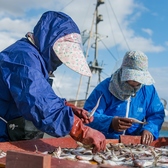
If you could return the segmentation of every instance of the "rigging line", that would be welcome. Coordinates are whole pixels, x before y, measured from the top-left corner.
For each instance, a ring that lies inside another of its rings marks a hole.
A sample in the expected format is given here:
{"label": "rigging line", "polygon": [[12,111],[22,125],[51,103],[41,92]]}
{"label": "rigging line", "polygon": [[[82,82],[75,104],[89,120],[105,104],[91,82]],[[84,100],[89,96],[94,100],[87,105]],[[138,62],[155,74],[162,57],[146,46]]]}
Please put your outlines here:
{"label": "rigging line", "polygon": [[66,8],[69,4],[70,4],[75,0],[72,0],[68,3],[61,9],[59,10],[61,11]]}
{"label": "rigging line", "polygon": [[85,55],[86,59],[87,60],[88,55],[90,46],[91,46],[90,42],[91,42],[92,35],[94,22],[96,15],[96,8],[93,15],[93,18],[91,28],[89,33],[88,46],[87,44],[86,57]]}
{"label": "rigging line", "polygon": [[[63,97],[59,89],[59,87],[58,87],[60,84],[65,74],[65,71],[63,72],[63,75],[61,76],[61,79],[59,80],[59,83],[56,84],[55,80],[53,79],[53,83],[54,83],[55,87],[62,98]],[[58,86],[57,85],[58,85]]]}
{"label": "rigging line", "polygon": [[92,1],[91,0],[88,8],[88,9],[86,13],[85,18],[83,22],[82,28],[83,27],[85,27],[83,25],[85,25],[86,19],[88,17],[86,17],[89,13],[89,9],[91,5],[90,5]]}
{"label": "rigging line", "polygon": [[61,97],[63,97],[58,87],[56,87],[57,90]]}
{"label": "rigging line", "polygon": [[[104,77],[101,75],[101,78],[103,82],[103,80],[105,80],[107,77]],[[109,77],[109,76],[108,76]]]}
{"label": "rigging line", "polygon": [[[86,56],[85,57],[87,62],[87,59],[90,46],[90,43],[92,36],[93,27],[96,14],[96,8],[93,15],[92,25],[91,23],[91,29],[89,33],[88,46],[87,44]],[[82,81],[82,75],[80,75],[80,79],[77,92],[76,97],[76,101],[78,98],[79,92]],[[77,100],[75,103],[76,106],[77,102]]]}
{"label": "rigging line", "polygon": [[107,47],[104,42],[100,39],[100,40],[105,47],[109,52],[111,55],[115,60],[116,61],[118,60],[116,58],[112,53]]}
{"label": "rigging line", "polygon": [[58,86],[56,86],[56,83],[54,79],[53,82],[55,86],[55,87],[60,95],[62,97],[63,97],[60,91]]}
{"label": "rigging line", "polygon": [[[101,82],[105,80],[105,79],[109,77],[110,76],[106,77],[103,77],[105,76],[101,75],[101,80],[102,78]],[[98,85],[100,83],[99,81]]]}
{"label": "rigging line", "polygon": [[103,71],[101,72],[107,76],[107,77],[109,76],[111,75],[109,75]]}
{"label": "rigging line", "polygon": [[109,3],[115,18],[117,22],[119,27],[124,39],[127,46],[130,51],[130,48],[125,37],[120,25],[117,18],[113,9],[110,1],[109,2]]}
{"label": "rigging line", "polygon": [[115,46],[117,53],[117,54],[119,58],[119,54],[117,44],[115,39],[114,32],[112,28],[112,24],[108,10],[107,5],[105,5],[106,7],[106,9],[108,17],[110,23],[111,31],[112,29],[112,34],[114,41]]}
{"label": "rigging line", "polygon": [[[102,72],[100,76],[101,76],[102,81],[111,76],[107,74],[102,71]],[[102,74],[105,74],[107,76],[103,76]]]}

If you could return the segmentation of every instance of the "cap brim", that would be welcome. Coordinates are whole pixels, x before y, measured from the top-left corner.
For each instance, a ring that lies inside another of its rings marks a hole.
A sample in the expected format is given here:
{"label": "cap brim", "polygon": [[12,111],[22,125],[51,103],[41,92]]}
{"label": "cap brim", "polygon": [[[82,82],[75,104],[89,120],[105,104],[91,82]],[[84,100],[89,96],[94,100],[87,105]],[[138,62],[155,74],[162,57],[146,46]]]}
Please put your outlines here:
{"label": "cap brim", "polygon": [[82,75],[87,76],[92,76],[92,74],[88,65],[86,59],[84,55],[80,44],[75,42],[69,41],[56,41],[53,47],[53,49],[56,55],[60,60],[60,61],[68,67],[76,72],[77,72]]}
{"label": "cap brim", "polygon": [[152,77],[149,72],[150,71],[142,71],[133,69],[123,68],[122,69],[122,75],[121,80],[124,81],[132,80],[140,83],[146,85],[150,85],[155,83],[154,79]]}

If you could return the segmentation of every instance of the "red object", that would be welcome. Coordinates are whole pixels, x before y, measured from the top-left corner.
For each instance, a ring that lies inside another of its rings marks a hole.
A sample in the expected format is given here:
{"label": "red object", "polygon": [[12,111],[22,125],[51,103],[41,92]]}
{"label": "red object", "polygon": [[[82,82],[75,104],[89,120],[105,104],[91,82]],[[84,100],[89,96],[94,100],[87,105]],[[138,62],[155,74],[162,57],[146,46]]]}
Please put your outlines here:
{"label": "red object", "polygon": [[125,135],[120,135],[120,141],[118,142],[125,144],[141,144],[141,136],[137,136]]}
{"label": "red object", "polygon": [[90,113],[82,108],[76,107],[75,105],[68,102],[65,102],[65,105],[71,107],[75,115],[81,119],[84,124],[88,124],[93,121],[93,115],[92,117],[88,117]]}
{"label": "red object", "polygon": [[70,135],[73,139],[82,143],[86,145],[93,145],[93,153],[94,153],[105,150],[106,146],[106,140],[104,135],[100,132],[96,130],[91,128],[92,127],[85,126],[79,118],[75,115],[74,116],[74,123],[71,130]]}
{"label": "red object", "polygon": [[[67,147],[68,148],[73,148],[77,147],[77,143],[70,137],[65,137],[63,138],[50,138],[34,140],[21,141],[11,142],[1,142],[0,145],[0,150],[2,150],[5,152],[10,151],[8,150],[13,150],[17,152],[21,151],[30,152],[36,154],[36,150],[35,145],[37,146],[38,152],[38,153],[48,151],[52,151],[57,147],[59,146],[63,148]],[[88,167],[92,168],[96,168],[99,166],[95,165],[90,165],[82,163],[78,163],[78,162],[60,159],[52,158],[51,161],[51,168],[57,168],[55,167],[64,168],[72,168],[70,167],[76,168],[80,167],[81,168],[88,168]],[[107,138],[106,143],[120,143],[118,142],[127,143],[135,143],[133,144],[140,142],[141,137],[139,136],[127,136],[125,135],[121,137],[120,141],[117,139],[108,139]],[[168,145],[168,138],[159,138],[158,140],[154,141],[150,144],[152,146],[159,147],[163,146]],[[0,158],[0,166],[6,164],[6,158]]]}
{"label": "red object", "polygon": [[35,153],[29,152],[25,152],[11,151],[7,151],[6,166],[4,167],[9,168],[51,168],[51,155],[33,154]]}

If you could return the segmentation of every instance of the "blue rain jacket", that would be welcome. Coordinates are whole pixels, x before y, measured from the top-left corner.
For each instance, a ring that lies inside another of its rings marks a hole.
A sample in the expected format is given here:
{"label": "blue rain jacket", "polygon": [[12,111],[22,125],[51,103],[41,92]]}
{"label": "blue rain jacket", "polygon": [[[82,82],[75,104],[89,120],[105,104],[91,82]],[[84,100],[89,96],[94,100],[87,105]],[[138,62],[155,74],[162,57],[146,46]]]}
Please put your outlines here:
{"label": "blue rain jacket", "polygon": [[[32,121],[37,128],[42,131],[52,136],[61,137],[69,134],[73,124],[73,113],[72,109],[65,105],[65,100],[57,96],[54,92],[48,81],[49,80],[48,71],[55,71],[58,66],[62,64],[62,63],[54,53],[52,47],[55,41],[59,38],[65,35],[72,33],[80,33],[77,26],[70,17],[65,14],[58,12],[49,11],[49,12],[44,13],[34,28],[33,32],[36,47],[26,38],[22,38],[4,50],[0,54],[0,116],[7,121],[14,119],[18,117],[22,116],[26,119]],[[0,141],[7,141],[9,140],[6,127],[6,123],[0,119]]]}
{"label": "blue rain jacket", "polygon": [[[151,86],[142,86],[140,90],[137,92],[136,96],[131,98],[129,114],[129,117],[135,118],[141,121],[144,121],[144,118],[147,122],[147,124],[145,125],[134,123],[130,128],[126,130],[125,134],[128,135],[139,135],[141,134],[143,130],[147,130],[151,132],[153,135],[155,140],[158,139],[160,129],[164,120],[164,110],[163,106],[153,85],[149,85]],[[112,78],[108,78],[103,81],[93,90],[91,94],[86,101],[84,107],[85,110],[91,111],[96,104],[99,97],[102,95],[101,100],[100,98],[100,103],[94,115],[94,121],[88,125],[93,128],[98,130],[103,133],[106,137],[108,139],[119,139],[119,135],[123,134],[123,132],[117,132],[112,129],[111,126],[112,119],[116,116],[125,117],[126,115],[126,111],[127,101],[122,101],[113,96],[109,90],[108,91],[110,80]]]}

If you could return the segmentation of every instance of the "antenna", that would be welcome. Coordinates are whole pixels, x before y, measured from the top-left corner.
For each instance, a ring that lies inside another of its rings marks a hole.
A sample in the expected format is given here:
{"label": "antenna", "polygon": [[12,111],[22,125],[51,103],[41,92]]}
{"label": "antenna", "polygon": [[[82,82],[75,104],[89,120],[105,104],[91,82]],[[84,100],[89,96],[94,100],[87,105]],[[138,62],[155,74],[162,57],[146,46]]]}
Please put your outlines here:
{"label": "antenna", "polygon": [[[98,7],[102,4],[104,4],[104,0],[97,0],[96,8],[95,11],[96,15],[95,30],[95,35],[96,35],[94,48],[95,48],[94,56],[94,60],[89,63],[89,66],[92,73],[98,74],[98,81],[100,84],[101,80],[101,75],[100,75],[102,71],[103,68],[100,66],[99,65],[97,57],[98,57],[98,41],[99,37],[98,32],[98,23],[102,21],[103,21],[103,16],[98,13]],[[85,99],[87,99],[87,98],[89,91],[91,79],[91,77],[89,77],[87,85],[87,87]]]}

